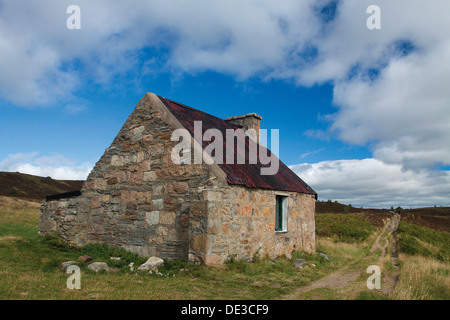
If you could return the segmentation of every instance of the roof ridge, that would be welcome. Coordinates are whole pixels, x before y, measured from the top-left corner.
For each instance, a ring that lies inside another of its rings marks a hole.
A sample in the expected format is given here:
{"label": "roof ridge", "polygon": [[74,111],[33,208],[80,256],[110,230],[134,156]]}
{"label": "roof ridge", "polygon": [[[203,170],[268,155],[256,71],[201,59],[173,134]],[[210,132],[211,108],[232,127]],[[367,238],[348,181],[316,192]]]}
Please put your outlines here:
{"label": "roof ridge", "polygon": [[199,112],[209,116],[213,117],[222,121],[226,121],[227,123],[228,124],[232,125],[238,128],[242,128],[242,126],[235,124],[231,123],[226,120],[206,112],[200,110],[186,105],[182,103],[178,102],[168,98],[163,97],[158,95],[159,98],[165,103],[164,99],[165,100],[166,100],[176,104],[182,107],[192,110],[196,112]]}

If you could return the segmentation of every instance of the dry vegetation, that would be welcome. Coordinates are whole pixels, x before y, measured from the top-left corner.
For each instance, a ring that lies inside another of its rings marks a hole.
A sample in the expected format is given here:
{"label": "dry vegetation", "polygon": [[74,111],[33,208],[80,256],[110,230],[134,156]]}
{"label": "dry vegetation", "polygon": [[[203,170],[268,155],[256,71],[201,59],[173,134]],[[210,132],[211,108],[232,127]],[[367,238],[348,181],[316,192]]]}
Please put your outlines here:
{"label": "dry vegetation", "polygon": [[[435,232],[428,228],[404,222],[398,235],[400,252],[400,269],[394,268],[390,256],[390,246],[386,255],[380,258],[381,250],[376,250],[370,255],[370,248],[382,230],[366,216],[357,213],[344,216],[318,215],[317,226],[322,233],[317,239],[317,250],[329,255],[329,261],[317,255],[296,252],[292,258],[304,258],[308,262],[300,272],[292,266],[292,260],[284,258],[276,259],[257,259],[253,262],[232,261],[219,267],[203,266],[191,266],[181,261],[169,262],[160,270],[163,276],[150,275],[146,273],[129,271],[128,262],[133,261],[136,267],[143,259],[129,253],[99,245],[82,248],[70,248],[51,236],[44,238],[37,237],[37,230],[40,203],[0,196],[0,299],[195,299],[279,299],[290,296],[296,299],[439,299],[448,300],[450,291],[448,259],[446,255],[450,247],[448,232]],[[87,264],[81,264],[82,274],[82,290],[70,290],[66,288],[67,276],[59,268],[60,262],[77,259],[81,254],[89,254],[97,261],[105,261],[111,256],[122,256],[123,260],[115,265],[110,261],[106,262],[117,268],[117,272],[97,274],[87,269]],[[328,275],[337,274],[342,270],[351,272],[357,276],[342,287],[318,288],[299,295],[299,288],[305,288]],[[383,275],[382,290],[370,290],[366,286],[366,267],[372,264],[380,265]],[[394,289],[390,280],[399,273],[398,280]],[[404,250],[405,242],[408,249],[412,250],[409,255]],[[386,236],[386,241],[392,242],[392,235]]]}
{"label": "dry vegetation", "polygon": [[46,196],[71,191],[80,190],[84,181],[70,180],[55,180],[49,177],[43,177],[20,173],[18,172],[0,172],[0,196],[14,197],[22,199],[40,201],[44,200]]}
{"label": "dry vegetation", "polygon": [[402,271],[395,288],[389,295],[389,299],[400,300],[433,300],[437,299],[448,300],[450,299],[450,269],[447,262],[438,261],[429,257],[417,256],[411,256],[401,255],[400,259],[402,262]]}
{"label": "dry vegetation", "polygon": [[39,220],[39,214],[40,202],[36,201],[31,201],[15,198],[0,196],[0,203],[1,223],[3,224],[18,223],[28,225],[36,225]]}

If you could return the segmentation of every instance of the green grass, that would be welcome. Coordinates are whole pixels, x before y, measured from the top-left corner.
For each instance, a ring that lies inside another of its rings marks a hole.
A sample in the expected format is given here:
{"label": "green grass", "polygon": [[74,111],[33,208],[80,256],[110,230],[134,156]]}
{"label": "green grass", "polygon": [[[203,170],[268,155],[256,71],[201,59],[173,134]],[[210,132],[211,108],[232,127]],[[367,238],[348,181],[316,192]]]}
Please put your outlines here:
{"label": "green grass", "polygon": [[[82,249],[60,246],[52,239],[35,237],[34,239],[13,239],[1,241],[0,256],[2,267],[0,274],[0,299],[109,299],[274,299],[302,285],[306,285],[330,271],[330,264],[311,254],[308,263],[315,263],[317,267],[307,267],[301,272],[294,268],[291,260],[281,259],[274,262],[269,259],[262,259],[255,263],[236,261],[230,262],[222,266],[192,266],[183,261],[166,262],[164,267],[159,268],[159,275],[136,270],[140,263],[146,260],[129,253],[99,245],[90,245]],[[120,268],[117,272],[97,274],[89,270],[86,263],[79,263],[82,275],[82,294],[65,288],[65,284],[68,276],[60,271],[60,265],[63,261],[74,260],[81,254],[89,254],[97,261],[107,262],[109,266]],[[125,261],[108,261],[110,252],[113,256],[119,256]],[[131,271],[128,265],[129,261],[135,261],[135,271]]]}
{"label": "green grass", "polygon": [[400,252],[411,255],[420,255],[426,257],[431,257],[441,261],[446,261],[447,263],[450,259],[450,234],[446,232],[434,230],[426,227],[401,221],[398,230],[398,240]]}
{"label": "green grass", "polygon": [[[313,282],[333,271],[346,267],[364,270],[370,245],[376,237],[376,228],[360,215],[317,215],[316,228],[331,239],[317,238],[317,251],[325,253],[330,257],[329,261],[318,255],[301,252],[293,252],[291,260],[284,257],[273,259],[268,257],[255,259],[253,263],[231,259],[226,264],[217,266],[193,266],[184,260],[166,261],[164,266],[159,268],[159,274],[137,271],[138,267],[145,259],[123,249],[113,248],[103,244],[90,244],[82,248],[68,246],[52,234],[42,237],[38,237],[39,204],[30,202],[0,198],[0,299],[113,299],[117,300],[138,299],[187,299],[191,300],[214,299],[251,299],[256,300],[277,299]],[[415,250],[424,246],[435,258],[440,254],[445,257],[448,247],[448,235],[418,229],[414,226],[402,225],[399,239],[415,238],[420,245],[413,243]],[[81,290],[70,290],[65,286],[69,275],[60,270],[61,262],[75,260],[82,255],[89,255],[96,261],[105,262],[116,271],[108,273],[96,273],[88,269],[88,263],[79,263],[81,270]],[[449,270],[444,263],[433,265],[432,273],[437,279],[427,280],[431,289],[410,293],[411,298],[418,299],[429,294],[430,290],[437,291],[449,286],[442,280],[448,278]],[[342,291],[322,289],[308,294],[304,298],[343,299]],[[377,299],[383,298],[370,292],[361,292],[353,298],[360,299]],[[292,266],[292,259],[303,258],[308,262],[301,271]],[[401,278],[407,289],[413,286],[420,287],[413,279]],[[411,270],[417,270],[422,260],[414,260],[417,265],[411,265]],[[401,299],[406,289],[402,289],[395,298]],[[121,257],[120,261],[110,260],[110,257]],[[364,273],[360,281],[363,285],[366,277]],[[130,270],[130,263],[134,263],[134,271]],[[420,273],[425,275],[430,274],[427,270]]]}
{"label": "green grass", "polygon": [[356,299],[357,300],[387,300],[387,298],[381,295],[376,292],[370,291],[361,291]]}
{"label": "green grass", "polygon": [[356,214],[318,214],[316,217],[316,231],[319,236],[336,238],[340,241],[348,242],[363,241],[367,239],[376,229],[367,218]]}
{"label": "green grass", "polygon": [[[349,260],[337,256],[330,262],[317,255],[295,252],[293,258],[305,258],[308,263],[301,272],[292,266],[292,261],[283,257],[276,259],[257,259],[252,263],[241,261],[230,261],[224,265],[216,266],[193,266],[185,261],[166,261],[164,266],[159,268],[159,275],[136,270],[145,259],[123,249],[113,248],[103,244],[90,244],[82,248],[70,247],[53,234],[49,234],[43,237],[38,237],[39,204],[2,198],[0,202],[0,299],[224,299],[275,299],[294,290],[300,286],[306,285],[341,266]],[[109,273],[96,273],[88,269],[88,264],[79,262],[81,273],[81,290],[68,290],[65,284],[69,276],[61,271],[60,266],[62,262],[76,259],[82,255],[89,255],[96,261],[105,262],[117,270]],[[121,257],[120,261],[110,260],[110,257]],[[130,271],[130,263],[134,263],[134,271]]]}
{"label": "green grass", "polygon": [[[89,244],[83,247],[81,250],[82,255],[87,255],[92,257],[98,260],[104,260],[108,262],[108,265],[117,268],[124,270],[128,270],[131,263],[137,267],[145,262],[147,259],[140,257],[136,254],[128,251],[122,248],[111,247],[106,244],[101,244],[97,243],[95,244]],[[121,259],[117,261],[115,260],[110,260],[111,257],[116,257]]]}

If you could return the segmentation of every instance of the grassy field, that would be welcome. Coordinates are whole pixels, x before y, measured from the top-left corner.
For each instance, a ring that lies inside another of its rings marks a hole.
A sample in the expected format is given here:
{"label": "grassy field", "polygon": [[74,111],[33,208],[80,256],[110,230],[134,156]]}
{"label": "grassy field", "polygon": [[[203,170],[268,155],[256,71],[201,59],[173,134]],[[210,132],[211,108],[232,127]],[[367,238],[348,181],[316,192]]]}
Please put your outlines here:
{"label": "grassy field", "polygon": [[405,254],[414,255],[420,255],[424,257],[429,257],[434,258],[440,261],[449,262],[450,260],[450,233],[431,229],[430,228],[401,221],[398,229],[399,239],[399,250]]}
{"label": "grassy field", "polygon": [[450,233],[431,229],[426,227],[411,223],[401,221],[398,230],[398,236],[401,267],[402,271],[400,275],[399,280],[394,290],[388,297],[392,299],[413,300],[420,299],[418,300],[429,299],[450,300],[450,269],[449,265],[450,255]]}
{"label": "grassy field", "polygon": [[[396,289],[388,295],[371,292],[364,286],[367,275],[363,271],[375,256],[369,256],[369,249],[380,230],[355,217],[346,218],[338,217],[338,222],[348,226],[343,229],[330,228],[330,219],[318,217],[317,224],[323,235],[317,239],[317,251],[327,253],[329,261],[318,255],[295,252],[292,258],[304,258],[308,262],[301,271],[292,266],[292,261],[285,258],[273,259],[266,258],[252,262],[232,261],[220,266],[191,266],[182,261],[166,262],[164,267],[159,268],[160,275],[135,270],[145,260],[131,253],[101,245],[90,245],[83,248],[68,247],[53,236],[37,237],[40,203],[5,197],[0,197],[0,299],[119,299],[177,299],[181,300],[206,299],[253,299],[257,300],[280,299],[296,290],[340,269],[350,267],[361,270],[361,276],[346,287],[335,290],[322,289],[319,299],[448,299],[449,285],[448,280],[449,268],[447,262],[437,260],[435,256],[401,256],[401,272]],[[60,270],[60,263],[75,259],[84,254],[90,255],[96,261],[107,262],[114,271],[96,273],[89,270],[86,263],[81,263],[81,290],[68,290],[65,284],[69,276]],[[383,271],[394,272],[387,257],[383,262]],[[434,241],[433,248],[439,248],[443,243]],[[109,257],[121,257],[121,261],[111,261]],[[316,299],[317,295],[312,294],[303,298]],[[129,267],[130,263],[134,263],[134,271]],[[414,270],[414,275],[410,274],[408,270]],[[402,287],[416,289],[408,291]],[[433,275],[429,275],[430,270],[434,270]]]}
{"label": "grassy field", "polygon": [[316,231],[319,237],[334,237],[343,242],[353,242],[366,240],[372,233],[376,231],[376,227],[370,223],[369,218],[355,214],[320,214],[316,216]]}
{"label": "grassy field", "polygon": [[[146,272],[136,271],[137,267],[146,260],[122,250],[110,249],[101,245],[91,245],[81,249],[68,247],[52,236],[44,237],[37,237],[39,209],[39,203],[4,197],[0,197],[0,299],[275,299],[299,286],[305,285],[338,268],[349,261],[346,257],[332,258],[331,263],[318,255],[310,255],[298,252],[294,254],[294,258],[305,258],[309,264],[300,272],[292,265],[292,261],[280,258],[276,260],[264,259],[251,263],[232,261],[222,266],[191,266],[181,261],[172,262],[159,269],[161,275],[150,275]],[[65,261],[74,260],[85,254],[90,255],[96,261],[107,262],[109,266],[117,268],[114,272],[98,274],[87,269],[87,264],[81,264],[81,290],[69,290],[66,286],[68,275],[60,271],[60,264]],[[121,258],[120,262],[108,260],[112,256]],[[135,270],[130,272],[130,262],[134,263]]]}

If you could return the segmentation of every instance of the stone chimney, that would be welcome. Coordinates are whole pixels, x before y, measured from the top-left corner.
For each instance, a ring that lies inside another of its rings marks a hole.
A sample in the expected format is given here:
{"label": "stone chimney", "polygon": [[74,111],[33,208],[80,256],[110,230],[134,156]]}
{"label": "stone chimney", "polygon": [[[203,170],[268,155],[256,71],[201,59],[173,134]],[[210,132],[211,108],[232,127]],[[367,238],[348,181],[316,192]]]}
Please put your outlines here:
{"label": "stone chimney", "polygon": [[260,122],[262,118],[261,116],[256,114],[257,113],[249,113],[249,114],[238,116],[234,116],[226,118],[226,121],[236,125],[241,126],[244,131],[246,131],[249,129],[254,129],[256,132],[256,137],[254,137],[257,142],[260,142]]}

